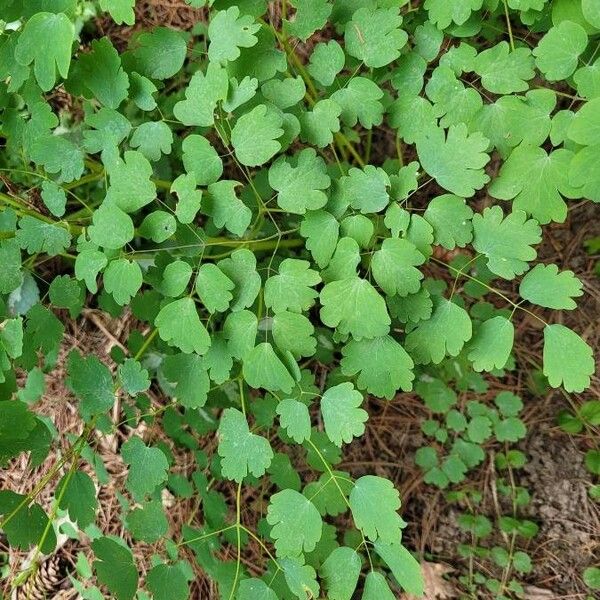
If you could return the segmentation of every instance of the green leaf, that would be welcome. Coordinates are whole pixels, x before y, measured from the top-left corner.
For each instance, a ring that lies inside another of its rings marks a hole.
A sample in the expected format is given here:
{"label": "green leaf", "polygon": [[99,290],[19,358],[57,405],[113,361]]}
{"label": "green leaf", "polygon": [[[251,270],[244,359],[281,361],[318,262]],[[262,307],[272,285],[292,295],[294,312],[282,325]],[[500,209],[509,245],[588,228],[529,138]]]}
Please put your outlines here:
{"label": "green leaf", "polygon": [[162,308],[156,317],[154,323],[158,330],[161,339],[187,353],[195,352],[199,354],[205,354],[210,345],[210,337],[205,327],[200,320],[193,298],[187,297],[170,302]]}
{"label": "green leaf", "polygon": [[193,270],[189,263],[182,260],[172,260],[165,268],[162,274],[162,281],[155,286],[163,295],[170,297],[177,297],[184,293],[192,276]]}
{"label": "green leaf", "polygon": [[311,597],[316,599],[319,595],[319,585],[316,578],[316,572],[312,566],[304,564],[304,558],[291,557],[282,559],[278,561],[283,570],[286,583],[289,589],[296,598],[303,600]]}
{"label": "green leaf", "polygon": [[598,166],[600,165],[599,145],[582,148],[574,157],[569,166],[569,184],[576,187],[581,195],[595,202],[600,202],[600,178]]}
{"label": "green leaf", "polygon": [[71,390],[79,400],[79,411],[85,422],[89,421],[92,417],[105,413],[112,408],[115,400],[112,377],[108,368],[95,356],[82,357],[76,350],[69,352],[67,363],[67,370],[68,374],[67,383]]}
{"label": "green leaf", "polygon": [[513,210],[521,210],[531,215],[543,225],[551,221],[564,222],[567,214],[567,206],[561,195],[569,196],[571,189],[568,184],[568,170],[573,154],[561,148],[548,155],[544,149],[522,144],[512,151],[508,159],[502,166],[499,174],[487,189],[492,197],[504,200],[513,200]]}
{"label": "green leaf", "polygon": [[98,112],[88,115],[85,120],[86,124],[94,128],[83,131],[85,150],[92,153],[101,152],[101,158],[107,169],[119,162],[119,146],[128,136],[132,128],[130,121],[120,113],[110,108],[102,107]]}
{"label": "green leaf", "polygon": [[323,280],[327,283],[331,281],[341,280],[349,277],[353,277],[357,275],[357,268],[361,261],[360,248],[358,244],[353,238],[347,237],[341,237],[338,243],[334,254],[327,268],[322,273]]}
{"label": "green leaf", "polygon": [[30,154],[31,159],[39,166],[43,166],[47,173],[61,173],[58,182],[70,182],[76,180],[82,175],[84,168],[83,152],[80,148],[64,136],[54,135],[42,135],[34,139],[31,147]]}
{"label": "green leaf", "polygon": [[505,391],[497,395],[494,401],[500,412],[504,416],[516,416],[523,408],[523,402],[519,397],[509,392]]}
{"label": "green leaf", "polygon": [[153,600],[186,600],[189,596],[189,589],[187,579],[181,568],[177,565],[157,564],[148,573],[146,579],[146,585],[153,595]]}
{"label": "green leaf", "polygon": [[590,377],[595,371],[595,364],[592,349],[582,338],[570,329],[560,324],[547,325],[544,329],[543,371],[551,386],[556,388],[562,385],[567,392],[581,392],[590,385]]}
{"label": "green leaf", "polygon": [[53,215],[57,217],[62,217],[65,213],[67,201],[65,191],[55,183],[49,180],[42,181],[41,192],[42,199],[45,205],[51,213]]}
{"label": "green leaf", "polygon": [[285,311],[290,311],[299,313],[308,311],[313,305],[319,294],[312,288],[322,281],[317,271],[310,269],[310,263],[306,261],[288,258],[283,260],[278,269],[279,273],[270,277],[265,283],[264,292],[264,301],[266,306],[272,309],[275,314]]}
{"label": "green leaf", "polygon": [[406,349],[417,364],[438,364],[447,356],[458,356],[465,343],[472,337],[472,325],[468,313],[462,308],[450,301],[434,295],[433,300],[433,312],[431,318],[421,322],[406,336]]}
{"label": "green leaf", "polygon": [[498,206],[484,208],[483,214],[475,214],[473,218],[474,239],[473,246],[477,251],[487,257],[489,270],[507,280],[511,280],[525,272],[528,268],[528,262],[536,259],[537,253],[532,246],[541,242],[541,231],[537,222],[532,219],[528,220],[524,211],[515,211],[504,217],[502,209]]}
{"label": "green leaf", "polygon": [[186,137],[182,144],[182,148],[183,154],[182,158],[185,170],[194,177],[195,185],[208,185],[217,182],[223,173],[223,164],[218,154],[207,139],[202,136],[193,134]]}
{"label": "green leaf", "polygon": [[400,49],[404,47],[408,39],[407,33],[401,29],[402,19],[397,8],[381,9],[376,9],[368,7],[361,7],[353,14],[352,19],[346,24],[345,35],[346,52],[364,63],[368,67],[377,68],[386,66],[400,56]]}
{"label": "green leaf", "polygon": [[382,539],[374,543],[375,550],[391,570],[394,577],[400,586],[409,594],[420,597],[424,594],[424,582],[420,564],[405,547],[398,542],[385,543]]}
{"label": "green leaf", "polygon": [[156,186],[150,179],[152,175],[152,167],[142,153],[137,151],[125,151],[124,160],[119,159],[109,168],[110,184],[105,202],[114,204],[126,213],[131,213],[136,211],[153,201],[156,196]]}
{"label": "green leaf", "polygon": [[362,600],[394,600],[395,596],[391,591],[384,577],[381,573],[374,571],[369,571],[365,580],[364,591],[362,596]]}
{"label": "green leaf", "polygon": [[237,236],[242,237],[251,223],[252,217],[252,212],[236,194],[235,189],[241,185],[238,181],[226,180],[221,180],[208,185],[208,193],[205,199],[203,210],[212,217],[216,227],[220,228],[224,227],[229,231]]}
{"label": "green leaf", "polygon": [[208,27],[208,35],[210,42],[208,49],[208,56],[210,61],[224,63],[236,60],[240,55],[240,48],[249,48],[257,44],[258,40],[254,34],[259,30],[260,25],[254,22],[254,18],[249,15],[240,15],[240,10],[238,6],[231,6],[227,10],[217,12],[212,18]]}
{"label": "green leaf", "polygon": [[419,159],[424,170],[435,179],[439,185],[456,195],[467,198],[471,197],[489,181],[489,177],[484,171],[485,165],[489,162],[490,158],[486,151],[490,142],[478,130],[470,134],[464,122],[450,126],[446,135],[443,129],[438,127],[430,127],[418,136],[416,145]]}
{"label": "green leaf", "polygon": [[176,103],[173,109],[174,117],[187,126],[212,126],[214,122],[214,113],[218,102],[226,99],[229,82],[226,70],[221,67],[216,63],[209,63],[205,74],[200,71],[194,73],[185,92],[185,99]]}
{"label": "green leaf", "polygon": [[[30,546],[39,544],[46,529],[50,524],[48,517],[38,503],[32,503],[26,496],[15,493],[9,490],[0,490],[0,514],[5,516],[6,523],[3,527],[3,531],[11,547],[26,551]],[[40,552],[49,554],[53,552],[56,546],[56,536],[53,528],[51,525],[45,541],[39,548]],[[6,517],[13,515],[9,521]]]}
{"label": "green leaf", "polygon": [[298,444],[311,437],[311,421],[308,407],[303,403],[297,400],[290,398],[281,400],[277,405],[276,411],[280,418],[280,423],[282,428],[286,429],[287,433]]}
{"label": "green leaf", "polygon": [[404,296],[416,293],[420,288],[423,275],[416,267],[424,263],[425,258],[412,243],[404,239],[394,238],[388,238],[383,241],[380,249],[373,254],[371,266],[374,279],[384,292],[391,296],[395,295]]}
{"label": "green leaf", "polygon": [[309,63],[307,69],[312,78],[325,87],[330,86],[334,81],[337,74],[343,69],[345,61],[344,51],[336,40],[329,40],[331,41],[318,43],[311,54]]}
{"label": "green leaf", "polygon": [[469,440],[477,444],[481,444],[491,437],[491,422],[487,417],[478,415],[473,417],[469,422],[467,431]]}
{"label": "green leaf", "polygon": [[577,66],[579,57],[587,47],[588,39],[586,31],[577,23],[566,20],[551,28],[542,38],[532,53],[536,58],[536,65],[549,82],[564,79],[573,74]]}
{"label": "green leaf", "polygon": [[457,403],[457,396],[455,392],[439,379],[425,376],[416,384],[416,392],[424,401],[428,409],[435,413],[447,413],[450,408]]}
{"label": "green leaf", "polygon": [[473,70],[480,76],[483,87],[494,94],[508,94],[525,91],[529,89],[527,81],[535,77],[534,59],[529,49],[521,47],[510,51],[508,42],[503,41],[498,44],[478,54],[473,64]]}
{"label": "green leaf", "polygon": [[332,5],[326,0],[291,0],[291,4],[297,9],[293,19],[284,21],[284,29],[290,35],[305,41],[316,31],[322,29],[327,23],[328,18],[332,10]]}
{"label": "green leaf", "polygon": [[55,278],[50,285],[49,290],[49,294],[50,302],[56,307],[69,309],[72,316],[76,316],[79,312],[84,302],[83,291],[83,287],[76,279],[72,278],[67,275],[63,275]]}
{"label": "green leaf", "polygon": [[237,158],[244,166],[258,166],[264,164],[281,149],[281,144],[276,140],[283,135],[284,131],[281,127],[283,122],[282,118],[278,113],[268,110],[267,105],[261,104],[241,116],[234,125],[231,134],[231,141]]}
{"label": "green leaf", "polygon": [[434,242],[449,250],[454,250],[457,246],[464,249],[472,240],[472,222],[473,212],[464,199],[450,194],[435,197],[428,205],[423,217],[434,228]]}
{"label": "green leaf", "polygon": [[131,138],[130,143],[131,147],[136,148],[150,161],[158,161],[163,154],[166,155],[170,154],[173,141],[173,135],[168,125],[161,120],[156,122],[145,122],[138,126]]}
{"label": "green leaf", "polygon": [[140,110],[149,111],[153,110],[157,107],[153,94],[157,92],[157,88],[152,81],[136,72],[132,72],[129,74],[130,80],[130,86],[129,95],[131,99],[137,106]]}
{"label": "green leaf", "polygon": [[339,447],[344,443],[350,443],[354,437],[359,437],[364,433],[365,427],[364,423],[368,420],[368,413],[360,407],[363,401],[363,397],[361,393],[355,390],[351,382],[344,382],[326,390],[322,396],[320,405],[326,433],[330,440]]}
{"label": "green leaf", "polygon": [[270,391],[281,391],[286,394],[290,393],[294,385],[294,380],[285,365],[275,352],[271,344],[267,342],[263,342],[254,347],[244,358],[243,369],[243,375],[245,380],[249,386],[258,389],[264,388]]}
{"label": "green leaf", "polygon": [[176,194],[179,199],[175,208],[175,214],[180,223],[187,224],[192,223],[200,208],[202,199],[202,191],[196,188],[197,184],[195,174],[182,174],[173,181],[170,192]]}
{"label": "green leaf", "polygon": [[127,516],[127,527],[135,539],[144,542],[151,544],[157,541],[166,534],[169,529],[169,523],[165,514],[162,504],[159,500],[153,500],[131,511]]}
{"label": "green leaf", "polygon": [[0,259],[2,266],[0,270],[0,293],[6,294],[18,288],[21,284],[23,280],[23,274],[21,270],[21,253],[19,245],[17,241],[13,239],[8,239],[4,240],[0,240]]}
{"label": "green leaf", "polygon": [[458,25],[462,25],[467,22],[472,12],[481,8],[483,4],[483,0],[456,0],[450,3],[445,0],[425,0],[424,7],[428,12],[429,18],[439,29],[445,29],[449,27],[452,22]]}
{"label": "green leaf", "polygon": [[371,80],[364,77],[354,77],[349,81],[345,87],[333,93],[330,97],[343,109],[340,117],[347,126],[354,127],[359,122],[365,129],[371,129],[375,125],[380,125],[383,119],[384,107],[380,101],[384,94],[381,88]]}
{"label": "green leaf", "polygon": [[128,358],[119,366],[118,370],[119,378],[122,384],[123,388],[129,395],[134,396],[139,393],[147,390],[150,386],[150,381],[148,371],[142,367],[139,361],[132,358]]}
{"label": "green leaf", "polygon": [[576,302],[572,299],[583,295],[582,282],[569,270],[563,271],[559,273],[557,265],[553,264],[548,265],[538,264],[522,278],[519,288],[519,294],[526,300],[537,305],[558,310],[563,309],[571,310],[576,308]]}
{"label": "green leaf", "polygon": [[350,492],[349,501],[352,514],[356,527],[360,529],[368,539],[374,542],[378,540],[386,544],[399,543],[401,536],[401,528],[406,525],[397,512],[401,505],[399,494],[391,481],[378,476],[366,475],[358,479]]}
{"label": "green leaf", "polygon": [[265,98],[274,104],[279,108],[283,110],[291,107],[295,105],[303,99],[306,93],[306,86],[303,79],[299,76],[291,78],[275,79],[269,80],[261,86],[261,91]]}
{"label": "green leaf", "polygon": [[33,62],[35,77],[42,91],[50,91],[56,83],[56,71],[65,79],[68,75],[71,58],[71,45],[75,37],[74,25],[64,13],[53,14],[49,12],[38,12],[27,21],[19,37],[15,50],[15,58],[19,64],[26,66]]}
{"label": "green leaf", "polygon": [[568,137],[577,143],[583,145],[594,145],[598,143],[598,136],[600,132],[600,118],[597,113],[600,109],[600,98],[597,98],[583,104],[579,110],[575,114],[569,125],[568,132]]}
{"label": "green leaf", "polygon": [[496,316],[483,322],[476,331],[474,336],[469,345],[468,359],[472,361],[474,370],[478,372],[483,371],[490,371],[503,368],[506,364],[513,346],[514,338],[514,326],[509,320],[501,316]]}
{"label": "green leaf", "polygon": [[174,392],[174,395],[181,404],[188,408],[200,408],[205,405],[210,387],[210,383],[205,362],[206,357],[200,357],[195,354],[176,354],[165,357],[162,367],[165,378],[170,382],[176,384]]}
{"label": "green leaf", "polygon": [[271,324],[274,342],[280,350],[284,352],[288,351],[297,359],[301,357],[308,357],[315,354],[317,342],[313,336],[315,330],[310,320],[304,315],[286,311],[277,313],[272,319]]}
{"label": "green leaf", "polygon": [[322,534],[322,522],[320,514],[312,503],[304,496],[298,492],[291,489],[285,489],[271,496],[266,518],[268,522],[272,527],[270,536],[275,540],[276,553],[278,557],[293,557],[298,556],[303,552],[310,552],[314,549]]}
{"label": "green leaf", "polygon": [[243,248],[233,252],[229,258],[220,261],[216,264],[230,280],[234,282],[235,286],[234,291],[234,299],[231,309],[234,312],[251,306],[257,297],[261,287],[261,279],[256,270],[256,258],[254,254],[247,249]]}
{"label": "green leaf", "polygon": [[347,497],[353,485],[352,481],[348,478],[348,474],[337,471],[333,471],[331,476],[329,473],[323,473],[319,479],[308,484],[304,489],[304,495],[308,497],[315,505],[322,516],[328,515],[332,516],[336,516],[347,511]]}
{"label": "green leaf", "polygon": [[341,222],[342,234],[353,239],[363,248],[368,247],[374,233],[374,226],[372,221],[364,215],[350,215]]}
{"label": "green leaf", "polygon": [[42,252],[50,256],[54,256],[63,252],[70,246],[71,241],[71,237],[68,230],[56,225],[48,223],[39,219],[25,215],[19,221],[19,228],[16,233],[16,239],[20,247],[25,250],[30,254],[34,254]]}
{"label": "green leaf", "polygon": [[316,155],[316,151],[311,148],[305,148],[292,158],[281,157],[269,168],[269,185],[278,192],[277,197],[277,205],[287,212],[304,215],[307,210],[316,210],[322,208],[327,202],[327,196],[324,190],[330,187],[330,178],[327,174],[325,163],[322,158]]}
{"label": "green leaf", "polygon": [[135,0],[100,0],[100,6],[102,10],[110,13],[115,23],[119,25],[123,23],[129,25],[133,25],[135,21],[135,14],[133,9],[135,5]]}
{"label": "green leaf", "polygon": [[[29,372],[24,386],[18,390],[17,394],[19,400],[28,404],[32,404],[38,401],[45,391],[46,387],[44,374],[41,369],[36,367]],[[20,421],[19,426],[23,427],[23,421]]]}
{"label": "green leaf", "polygon": [[236,599],[239,600],[278,600],[277,596],[273,590],[269,587],[262,580],[254,578],[249,578],[241,581],[239,585],[238,592]]}
{"label": "green leaf", "polygon": [[[600,6],[593,0],[582,0],[581,7],[582,13],[587,22],[591,25],[596,28],[600,28]],[[598,582],[597,587],[600,588],[600,570],[598,576]],[[585,575],[584,578],[585,581]]]}
{"label": "green leaf", "polygon": [[321,567],[321,576],[325,581],[329,600],[351,600],[356,588],[361,569],[361,558],[352,548],[346,547],[338,547],[327,558]]}
{"label": "green leaf", "polygon": [[417,293],[408,296],[404,298],[397,296],[387,299],[390,314],[395,318],[404,323],[417,323],[422,320],[429,319],[431,315],[433,304],[429,293],[425,288],[421,288]]}
{"label": "green leaf", "polygon": [[198,270],[195,286],[196,291],[205,306],[210,313],[219,312],[224,312],[228,309],[233,296],[231,292],[235,286],[233,282],[216,265],[209,263],[203,263]]}
{"label": "green leaf", "polygon": [[219,440],[218,453],[221,458],[221,468],[224,476],[239,483],[249,474],[260,478],[269,466],[273,457],[273,452],[267,439],[250,432],[246,419],[240,411],[229,407],[222,414],[219,426]]}
{"label": "green leaf", "polygon": [[[442,127],[446,127],[462,123],[467,124],[476,116],[483,106],[482,98],[477,90],[469,86],[465,86],[457,77],[450,67],[440,65],[433,72],[425,88],[427,97],[434,103],[435,114],[442,116],[439,123]],[[430,125],[428,124],[422,126],[423,131]],[[414,134],[418,137],[418,131]]]}
{"label": "green leaf", "polygon": [[94,540],[91,545],[93,551],[96,558],[92,564],[99,582],[104,585],[119,600],[132,600],[136,594],[138,579],[138,574],[131,551],[124,543],[120,543],[109,537],[101,537]]}
{"label": "green leaf", "polygon": [[324,148],[333,142],[334,134],[340,131],[340,126],[339,117],[342,110],[340,106],[328,97],[327,99],[316,101],[311,111],[304,112],[300,116],[301,132],[300,136],[303,141],[313,144],[320,148]]}
{"label": "green leaf", "polygon": [[585,583],[590,589],[595,590],[600,589],[600,568],[596,567],[589,567],[584,570],[583,575],[583,579]]}
{"label": "green leaf", "polygon": [[331,281],[341,280],[346,278],[355,276],[357,273],[357,268],[361,260],[359,244],[353,239],[348,237],[344,237],[339,240],[333,257],[327,269],[322,272],[323,279],[327,284]]}
{"label": "green leaf", "polygon": [[320,316],[323,323],[329,327],[335,327],[341,335],[349,334],[356,339],[379,337],[387,335],[391,321],[384,300],[370,283],[364,279],[354,276],[338,281],[334,281],[325,285],[320,295],[321,306]]}
{"label": "green leaf", "polygon": [[150,31],[144,32],[135,38],[136,46],[132,53],[136,71],[140,74],[149,78],[163,80],[174,76],[181,70],[187,54],[187,47],[185,39],[181,32],[165,27],[155,27]]}
{"label": "green leaf", "polygon": [[130,466],[126,482],[126,487],[131,493],[134,499],[139,502],[143,500],[148,495],[152,494],[159,485],[166,481],[169,464],[165,455],[159,448],[147,447],[139,437],[133,435],[121,448],[121,455],[125,463]]}
{"label": "green leaf", "polygon": [[13,401],[2,401],[0,404],[0,455],[3,460],[16,455],[21,451],[20,446],[27,447],[30,437],[35,431],[37,422],[34,414],[29,410],[24,402],[11,400]]}
{"label": "green leaf", "polygon": [[83,94],[89,98],[95,98],[107,107],[116,110],[127,97],[130,83],[127,73],[123,70],[119,55],[109,39],[105,37],[98,40],[93,40],[91,46],[91,52],[81,54],[73,69],[71,77],[74,81],[76,86],[80,83],[84,89]]}
{"label": "green leaf", "polygon": [[[125,212],[115,205],[110,202],[104,201],[99,208],[95,210],[92,219],[92,224],[88,229],[89,236],[91,241],[99,246],[109,249],[119,249],[129,242],[134,238],[134,225],[132,219]],[[102,261],[97,259],[98,255],[94,255],[94,264],[96,269]],[[99,267],[98,271],[103,268]]]}
{"label": "green leaf", "polygon": [[133,296],[137,293],[143,283],[143,278],[141,270],[137,262],[123,258],[109,262],[104,274],[104,287],[107,292],[111,293],[116,302],[122,306],[128,304]]}
{"label": "green leaf", "polygon": [[379,397],[384,397],[390,400],[394,397],[398,390],[408,391],[412,390],[412,382],[414,378],[413,369],[414,365],[412,360],[403,347],[390,336],[384,336],[371,339],[351,340],[342,348],[343,357],[340,364],[343,374],[351,377],[358,374],[357,387]]}
{"label": "green leaf", "polygon": [[345,199],[354,209],[359,210],[363,214],[376,213],[386,208],[390,200],[387,189],[391,183],[387,173],[382,169],[371,165],[367,165],[361,169],[355,168],[350,169],[347,176],[344,176],[340,181],[341,189]]}
{"label": "green leaf", "polygon": [[94,483],[88,475],[80,470],[75,472],[65,474],[57,486],[56,496],[60,498],[59,505],[62,510],[67,510],[72,521],[76,521],[80,529],[82,529],[94,522],[97,507],[96,490]]}
{"label": "green leaf", "polygon": [[138,230],[140,237],[146,238],[158,243],[164,242],[173,236],[176,232],[177,224],[175,217],[169,212],[157,210],[146,215]]}
{"label": "green leaf", "polygon": [[494,432],[496,439],[500,442],[511,442],[513,443],[518,441],[526,436],[527,430],[524,423],[518,418],[514,417],[510,417],[499,421],[494,426]]}
{"label": "green leaf", "polygon": [[300,231],[301,235],[306,238],[306,247],[310,252],[318,266],[322,268],[327,266],[334,252],[337,245],[339,234],[339,224],[336,218],[329,212],[322,210],[307,212],[301,224]]}

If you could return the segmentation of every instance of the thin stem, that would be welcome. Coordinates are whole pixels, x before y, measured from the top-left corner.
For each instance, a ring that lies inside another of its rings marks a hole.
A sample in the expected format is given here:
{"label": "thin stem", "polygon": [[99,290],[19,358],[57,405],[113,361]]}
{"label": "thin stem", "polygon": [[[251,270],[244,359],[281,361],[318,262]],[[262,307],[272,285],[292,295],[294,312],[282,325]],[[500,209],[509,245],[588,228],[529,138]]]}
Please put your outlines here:
{"label": "thin stem", "polygon": [[511,25],[508,5],[507,0],[503,0],[505,16],[508,30],[509,40],[510,46],[512,51],[516,50],[515,49],[514,39]]}
{"label": "thin stem", "polygon": [[430,260],[446,267],[454,273],[460,273],[460,275],[469,279],[481,285],[491,292],[496,294],[516,309],[522,310],[542,323],[546,326],[549,324],[546,321],[531,311],[525,308],[518,303],[516,303],[509,298],[499,290],[472,276],[466,273],[462,272],[458,269],[432,256]]}
{"label": "thin stem", "polygon": [[234,524],[218,530],[205,534],[196,537],[188,540],[184,540],[176,544],[177,548],[183,546],[198,542],[221,534],[237,527],[238,526]]}
{"label": "thin stem", "polygon": [[240,573],[241,559],[241,492],[242,484],[241,481],[238,485],[236,495],[236,525],[237,545],[236,568],[234,579],[230,595],[228,600],[233,600],[235,593]]}
{"label": "thin stem", "polygon": [[[347,508],[351,510],[350,504],[347,498],[337,480],[337,477],[324,457],[316,445],[308,438],[308,442],[315,452],[323,464],[338,490]],[[362,538],[362,543],[364,544],[371,570],[373,570],[373,564],[367,544],[367,542],[362,531],[357,528]]]}

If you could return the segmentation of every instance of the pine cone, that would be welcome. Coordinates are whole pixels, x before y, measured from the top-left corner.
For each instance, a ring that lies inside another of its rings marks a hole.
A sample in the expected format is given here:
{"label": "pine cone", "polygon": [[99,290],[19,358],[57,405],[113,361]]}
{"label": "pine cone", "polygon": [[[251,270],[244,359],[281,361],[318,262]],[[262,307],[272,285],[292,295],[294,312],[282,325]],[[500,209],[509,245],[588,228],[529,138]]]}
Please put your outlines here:
{"label": "pine cone", "polygon": [[45,600],[54,599],[60,591],[63,586],[66,575],[66,561],[57,555],[50,557],[40,564],[37,570],[17,591],[16,596],[17,600]]}

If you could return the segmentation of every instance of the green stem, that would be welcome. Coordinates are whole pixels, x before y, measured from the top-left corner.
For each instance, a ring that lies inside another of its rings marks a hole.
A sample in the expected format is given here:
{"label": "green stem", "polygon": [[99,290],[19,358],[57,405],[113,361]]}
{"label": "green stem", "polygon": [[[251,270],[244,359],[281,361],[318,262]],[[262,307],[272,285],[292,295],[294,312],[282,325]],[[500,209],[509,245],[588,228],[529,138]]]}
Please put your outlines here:
{"label": "green stem", "polygon": [[432,256],[430,260],[445,267],[458,276],[464,277],[481,285],[491,292],[497,295],[507,302],[516,309],[521,310],[535,318],[546,326],[549,324],[546,321],[531,311],[525,308],[518,303],[516,303],[509,298],[499,290],[472,276]]}
{"label": "green stem", "polygon": [[[316,445],[308,438],[308,442],[315,452],[323,464],[338,490],[344,502],[349,510],[351,510],[350,504],[337,480],[337,477],[324,457]],[[371,570],[373,570],[373,565],[370,553],[367,544],[367,542],[362,531],[357,528],[362,537],[362,541],[361,545],[364,545]]]}
{"label": "green stem", "polygon": [[508,31],[510,47],[513,52],[515,49],[514,39],[511,25],[508,5],[507,0],[503,0],[505,16]]}
{"label": "green stem", "polygon": [[[83,228],[77,225],[71,224],[64,221],[56,221],[32,209],[23,201],[17,198],[12,197],[4,193],[0,192],[0,206],[3,204],[12,208],[19,214],[22,216],[30,216],[39,220],[45,223],[61,227],[73,234],[77,235],[81,233]],[[14,235],[6,235],[7,232],[4,232],[3,238],[14,237]]]}

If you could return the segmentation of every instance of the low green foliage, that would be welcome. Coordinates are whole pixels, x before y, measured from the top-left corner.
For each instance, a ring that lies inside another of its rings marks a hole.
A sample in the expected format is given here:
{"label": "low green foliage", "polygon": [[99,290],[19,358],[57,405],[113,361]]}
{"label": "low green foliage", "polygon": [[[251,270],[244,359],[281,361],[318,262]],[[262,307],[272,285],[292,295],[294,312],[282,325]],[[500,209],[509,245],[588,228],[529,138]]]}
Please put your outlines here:
{"label": "low green foliage", "polygon": [[[58,447],[63,458],[26,497],[8,489],[0,492],[0,526],[12,547],[34,550],[31,577],[39,554],[53,551],[59,521],[66,535],[91,538],[92,564],[81,554],[74,584],[84,598],[100,598],[102,589],[119,600],[188,598],[195,567],[214,580],[220,597],[230,600],[313,598],[380,600],[424,591],[419,564],[402,543],[401,499],[392,482],[369,473],[343,471],[343,449],[369,427],[369,395],[390,400],[414,389],[431,414],[422,431],[432,443],[416,453],[426,481],[442,488],[459,483],[484,460],[486,443],[514,444],[525,435],[521,399],[505,391],[490,402],[459,399],[458,393],[482,394],[488,387],[483,371],[499,378],[515,367],[514,339],[535,320],[544,360],[535,370],[552,387],[578,393],[589,387],[595,368],[591,347],[552,310],[574,310],[583,284],[561,265],[536,263],[544,225],[564,222],[571,200],[600,201],[598,40],[600,15],[593,1],[572,0],[572,8],[542,0],[281,0],[189,0],[207,16],[185,32],[163,26],[135,33],[124,48],[95,29],[93,13],[130,27],[135,21],[134,0],[0,1],[0,226],[0,459],[4,465],[25,451],[33,468]],[[116,317],[129,314],[137,325],[106,362],[73,349],[66,360],[67,384],[82,424],[79,436],[58,432],[34,407],[60,360],[66,317],[77,319],[89,307]],[[99,487],[108,481],[96,437],[118,433],[128,439],[117,448],[128,474],[119,490],[123,536],[108,535],[96,526]],[[484,577],[483,584],[499,597],[522,593],[510,574],[531,569],[528,555],[497,547],[484,551],[506,573],[500,582]],[[192,498],[196,513],[182,531],[169,532],[166,489],[178,502]],[[516,509],[500,521],[507,536],[532,536],[530,523],[519,519]],[[155,543],[152,564],[143,577],[132,548],[138,543]],[[479,540],[488,535],[491,525],[473,512],[460,521]],[[588,409],[562,419],[572,428],[598,423]],[[55,485],[54,501],[47,515],[36,499],[46,485]],[[523,493],[505,483],[506,496],[520,507]],[[498,469],[518,468],[508,451]],[[251,566],[245,554],[250,545],[262,561]],[[587,467],[598,474],[598,456],[591,451]],[[264,518],[248,517],[245,497]],[[471,592],[479,582],[479,573],[463,583]],[[187,453],[185,472],[176,464],[179,453]],[[599,578],[593,569],[585,577],[592,588]],[[72,111],[62,109],[59,99],[67,94]]]}

